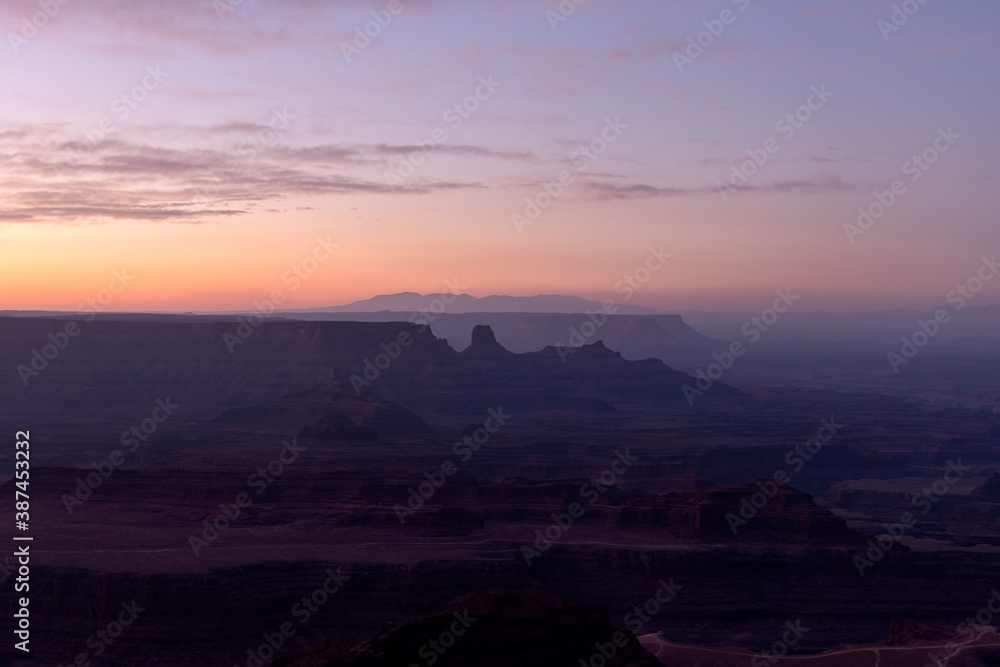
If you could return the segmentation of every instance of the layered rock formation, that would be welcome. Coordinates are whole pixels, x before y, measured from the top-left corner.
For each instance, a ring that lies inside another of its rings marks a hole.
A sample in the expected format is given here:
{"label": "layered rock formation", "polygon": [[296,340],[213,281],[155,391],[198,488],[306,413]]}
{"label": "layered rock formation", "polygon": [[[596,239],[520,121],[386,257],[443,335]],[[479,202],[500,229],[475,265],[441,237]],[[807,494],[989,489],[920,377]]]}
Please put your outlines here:
{"label": "layered rock formation", "polygon": [[985,500],[996,501],[1000,502],[1000,473],[994,473],[987,478],[983,483],[972,490],[969,495]]}
{"label": "layered rock formation", "polygon": [[860,545],[857,534],[848,529],[846,521],[825,509],[818,507],[810,496],[790,488],[777,485],[773,480],[762,479],[745,485],[706,488],[689,495],[671,494],[665,497],[644,497],[631,500],[615,511],[617,522],[622,525],[662,524],[668,532],[681,536],[685,535],[704,540],[762,540],[775,543],[813,545],[825,544]]}
{"label": "layered rock formation", "polygon": [[[106,656],[108,664],[172,665],[247,664],[247,653],[292,617],[292,608],[321,584],[327,570],[342,568],[351,578],[282,648],[281,658],[314,656],[330,642],[391,649],[418,641],[405,619],[437,618],[452,598],[495,588],[542,591],[607,614],[616,628],[669,577],[684,588],[642,627],[678,643],[757,650],[771,644],[787,621],[800,618],[812,629],[798,647],[809,651],[860,643],[881,646],[895,619],[946,627],[982,607],[990,595],[985,583],[998,578],[995,420],[967,412],[930,410],[889,397],[775,388],[740,392],[718,383],[691,405],[680,390],[693,379],[655,360],[628,361],[618,354],[607,327],[573,351],[554,346],[519,355],[504,351],[486,327],[477,330],[473,347],[460,353],[415,325],[267,321],[230,352],[222,337],[238,327],[232,319],[98,319],[25,388],[15,370],[59,321],[0,321],[0,363],[11,382],[0,386],[7,432],[28,428],[45,444],[32,449],[33,609],[38,615],[38,664],[71,664],[93,631],[106,626],[119,603],[134,600],[148,611]],[[913,506],[913,497],[940,479],[950,457],[973,469],[934,501],[915,527],[860,576],[855,558],[873,548],[866,543]],[[107,463],[129,429],[149,417],[158,396],[182,406],[119,465]],[[836,436],[797,467],[787,457],[801,455],[823,419],[844,424]],[[538,601],[541,627],[563,637],[561,619],[591,627],[585,618]],[[780,470],[793,476],[792,487],[771,493],[752,481]],[[635,461],[602,485],[620,451]],[[497,628],[523,622],[496,603]],[[489,411],[504,414],[502,428],[485,431]],[[568,525],[564,515],[574,501],[585,510]],[[10,503],[0,506],[0,521],[14,522]],[[253,501],[233,515],[241,492]],[[819,507],[803,491],[826,494]],[[733,535],[730,515],[746,520]],[[196,553],[191,537],[207,542]]]}

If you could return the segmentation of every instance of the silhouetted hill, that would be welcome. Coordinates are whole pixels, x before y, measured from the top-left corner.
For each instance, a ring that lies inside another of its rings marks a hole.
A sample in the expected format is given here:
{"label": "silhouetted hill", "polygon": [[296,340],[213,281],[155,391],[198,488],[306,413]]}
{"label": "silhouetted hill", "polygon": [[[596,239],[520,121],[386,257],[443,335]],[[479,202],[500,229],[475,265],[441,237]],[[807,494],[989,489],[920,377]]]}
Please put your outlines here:
{"label": "silhouetted hill", "polygon": [[[608,667],[658,667],[661,663],[646,651],[631,632],[618,630],[605,615],[582,606],[570,604],[552,595],[536,591],[496,589],[488,592],[472,593],[451,601],[446,612],[392,624],[377,636],[359,644],[339,644],[312,656],[276,663],[276,667],[313,667],[342,665],[346,667],[393,666],[412,664],[418,655],[434,657],[427,663],[450,667],[507,667],[514,665],[525,667],[555,667],[577,665],[597,653],[596,641],[611,647],[605,649],[612,657],[599,663]],[[448,649],[439,644],[439,650],[429,649],[428,640],[443,636]],[[450,632],[461,633],[451,639],[446,636]],[[610,644],[612,637],[618,639],[618,645]]]}
{"label": "silhouetted hill", "polygon": [[[388,295],[382,295],[340,306],[307,309],[302,312],[373,312],[378,311],[405,312],[416,312],[438,299],[445,305],[449,313],[581,313],[602,309],[602,303],[570,295],[541,295],[526,297],[495,295],[479,298],[466,294],[432,294],[424,295],[410,292]],[[657,309],[621,303],[618,307],[621,314],[660,314]]]}

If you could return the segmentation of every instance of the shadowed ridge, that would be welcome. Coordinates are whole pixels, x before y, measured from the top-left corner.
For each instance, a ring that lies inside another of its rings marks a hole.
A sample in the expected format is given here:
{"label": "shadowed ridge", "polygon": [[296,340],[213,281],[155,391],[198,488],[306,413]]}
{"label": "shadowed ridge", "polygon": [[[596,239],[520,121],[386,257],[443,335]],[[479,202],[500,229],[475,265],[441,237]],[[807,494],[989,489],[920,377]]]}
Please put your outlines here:
{"label": "shadowed ridge", "polygon": [[[313,655],[275,663],[275,667],[323,667],[335,665],[385,665],[432,664],[420,661],[418,656],[431,654],[427,643],[453,632],[454,636],[436,644],[442,650],[434,652],[434,664],[444,667],[507,667],[514,664],[523,667],[549,667],[587,663],[598,650],[595,643],[604,645],[612,657],[600,662],[608,667],[659,667],[660,663],[642,647],[632,633],[615,627],[606,615],[540,591],[496,589],[491,591],[467,594],[451,601],[446,612],[391,624],[376,637],[356,645],[340,644]],[[618,645],[612,644],[612,638],[618,639]]]}

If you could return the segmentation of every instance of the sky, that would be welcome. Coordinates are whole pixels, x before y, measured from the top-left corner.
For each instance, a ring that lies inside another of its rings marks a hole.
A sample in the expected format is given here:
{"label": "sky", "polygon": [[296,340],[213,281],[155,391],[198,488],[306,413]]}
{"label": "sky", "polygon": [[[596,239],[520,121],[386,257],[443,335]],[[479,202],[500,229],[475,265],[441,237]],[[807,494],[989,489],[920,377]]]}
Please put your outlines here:
{"label": "sky", "polygon": [[[562,0],[273,0],[4,0],[0,13],[0,309],[71,310],[113,286],[110,311],[247,310],[276,295],[284,309],[338,305],[387,293],[571,294],[672,310],[762,310],[782,288],[797,293],[804,312],[935,307],[999,250],[998,4],[990,0],[823,1],[795,0]],[[984,286],[975,305],[1000,304],[1000,280]],[[628,292],[614,290],[627,275],[639,287]]]}

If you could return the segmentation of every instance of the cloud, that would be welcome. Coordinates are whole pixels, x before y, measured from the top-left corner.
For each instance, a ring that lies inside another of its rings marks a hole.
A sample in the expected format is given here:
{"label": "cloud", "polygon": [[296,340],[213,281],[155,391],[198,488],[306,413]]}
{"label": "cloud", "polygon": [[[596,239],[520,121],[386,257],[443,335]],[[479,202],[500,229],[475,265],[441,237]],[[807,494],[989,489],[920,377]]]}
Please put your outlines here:
{"label": "cloud", "polygon": [[[719,191],[717,186],[708,186],[693,188],[683,188],[661,187],[645,184],[618,184],[595,182],[584,183],[584,189],[587,198],[598,201],[605,201],[679,197],[684,196],[717,195]],[[867,186],[847,183],[837,178],[820,178],[785,181],[777,181],[760,185],[749,185],[732,189],[738,193],[776,194],[801,193],[820,193],[834,191],[842,191],[865,190]]]}
{"label": "cloud", "polygon": [[[485,188],[482,183],[414,178],[398,185],[387,185],[380,169],[389,166],[391,157],[404,155],[419,147],[387,144],[325,145],[300,147],[242,145],[234,150],[231,146],[167,147],[122,136],[108,138],[95,144],[67,137],[63,128],[37,126],[0,132],[0,154],[8,153],[11,158],[0,163],[0,189],[5,193],[0,221],[19,222],[101,221],[118,219],[185,222],[243,215],[262,208],[266,202],[294,197],[359,194],[419,195],[442,191]],[[529,153],[501,151],[473,145],[445,146],[442,151],[460,157],[531,160]],[[222,135],[233,128],[221,127]]]}
{"label": "cloud", "polygon": [[[314,34],[321,25],[326,38],[349,39],[356,25],[371,20],[370,11],[385,9],[386,0],[284,0],[277,2],[266,0],[171,0],[167,3],[144,0],[52,0],[60,2],[59,12],[46,25],[44,29],[58,35],[63,43],[74,42],[78,45],[104,55],[165,58],[178,54],[186,47],[194,47],[215,55],[251,53],[300,44],[305,36]],[[24,19],[41,11],[37,0],[5,0],[0,5],[0,24],[19,26]],[[407,12],[430,12],[455,0],[421,0],[404,2]]]}
{"label": "cloud", "polygon": [[585,192],[589,198],[601,201],[631,199],[685,196],[703,194],[705,190],[697,190],[657,187],[645,184],[620,185],[608,183],[589,182],[584,184]]}
{"label": "cloud", "polygon": [[210,216],[215,217],[240,215],[245,212],[236,210],[178,209],[173,209],[159,205],[151,205],[140,207],[130,207],[112,204],[104,207],[27,207],[12,211],[0,211],[0,222],[30,222],[43,220],[56,221],[73,221],[83,219],[112,219],[156,221],[161,220],[196,220]]}
{"label": "cloud", "polygon": [[759,186],[747,186],[737,189],[741,192],[745,191],[765,193],[776,193],[805,192],[816,193],[834,191],[850,191],[867,189],[867,186],[848,183],[836,178],[822,178],[820,179],[808,179],[784,181],[779,181]]}

